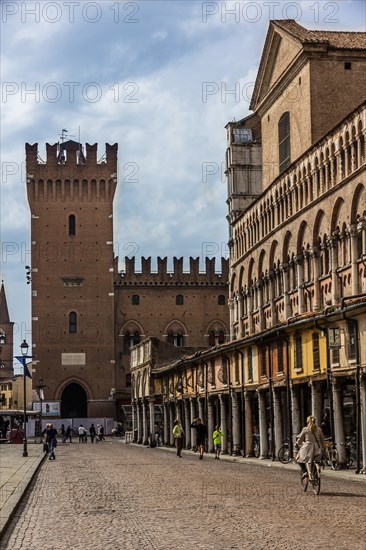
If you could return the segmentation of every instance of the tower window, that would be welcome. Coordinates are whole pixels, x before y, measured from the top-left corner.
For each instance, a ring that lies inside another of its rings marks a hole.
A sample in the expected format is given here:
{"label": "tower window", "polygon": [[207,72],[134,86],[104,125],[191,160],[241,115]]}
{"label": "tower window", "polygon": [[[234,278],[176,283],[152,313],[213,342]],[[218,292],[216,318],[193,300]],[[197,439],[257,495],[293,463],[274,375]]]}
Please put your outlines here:
{"label": "tower window", "polygon": [[132,298],[132,305],[139,305],[140,302],[139,295],[133,295]]}
{"label": "tower window", "polygon": [[226,305],[226,302],[225,295],[219,295],[218,298],[218,305]]}
{"label": "tower window", "polygon": [[183,295],[177,295],[176,298],[176,305],[183,305],[184,303],[184,299]]}
{"label": "tower window", "polygon": [[69,333],[76,333],[77,331],[77,313],[75,312],[70,312],[69,315]]}
{"label": "tower window", "polygon": [[76,234],[76,220],[75,215],[71,214],[69,217],[69,236],[75,236]]}
{"label": "tower window", "polygon": [[345,62],[344,65],[344,69],[347,70],[352,70],[352,63],[350,62]]}
{"label": "tower window", "polygon": [[291,161],[290,134],[290,116],[289,112],[285,112],[281,117],[278,124],[279,153],[279,167],[280,173],[284,171],[289,165]]}

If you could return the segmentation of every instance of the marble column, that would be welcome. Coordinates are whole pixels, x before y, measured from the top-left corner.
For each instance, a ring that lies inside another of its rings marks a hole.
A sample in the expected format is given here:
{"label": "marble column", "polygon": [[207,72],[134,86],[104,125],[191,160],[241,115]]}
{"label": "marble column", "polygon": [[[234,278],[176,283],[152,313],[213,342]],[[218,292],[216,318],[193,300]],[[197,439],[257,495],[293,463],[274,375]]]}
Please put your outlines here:
{"label": "marble column", "polygon": [[266,405],[266,391],[258,391],[259,418],[259,424],[260,446],[260,459],[264,459],[268,458],[268,439],[267,428]]}
{"label": "marble column", "polygon": [[333,400],[334,418],[334,430],[335,442],[337,446],[339,461],[340,466],[345,465],[346,461],[345,438],[343,416],[343,391],[341,381],[336,380],[336,381],[332,383]]}
{"label": "marble column", "polygon": [[221,429],[224,435],[222,438],[222,445],[221,454],[227,454],[228,450],[228,436],[227,438],[228,432],[227,419],[226,404],[226,400],[225,395],[221,394],[219,394],[220,408],[220,423]]}
{"label": "marble column", "polygon": [[141,404],[138,400],[137,403],[137,431],[138,429],[137,436],[137,443],[141,444],[143,440],[142,423],[142,417]]}
{"label": "marble column", "polygon": [[174,424],[174,408],[173,410],[174,404],[175,403],[169,402],[169,444],[170,446],[174,446],[173,426]]}
{"label": "marble column", "polygon": [[323,407],[322,388],[322,384],[318,382],[318,383],[314,382],[310,382],[311,392],[311,406],[312,414],[315,418],[318,426],[320,426],[323,416]]}
{"label": "marble column", "polygon": [[244,394],[245,419],[245,457],[253,457],[253,420],[252,407],[253,393],[249,391],[245,391]]}
{"label": "marble column", "polygon": [[360,424],[361,432],[361,443],[362,461],[361,472],[366,474],[366,379],[364,376],[361,380],[360,389],[360,394],[361,416],[361,420]]}
{"label": "marble column", "polygon": [[[281,404],[281,391],[278,389],[273,389],[273,419],[274,425],[272,428],[272,437],[274,437],[274,446],[272,443],[272,448],[274,448],[275,457],[277,457],[278,452],[283,443],[282,417]],[[270,448],[270,453],[272,450]]]}
{"label": "marble column", "polygon": [[292,417],[291,418],[292,426],[293,444],[295,444],[297,437],[301,431],[301,423],[299,401],[298,389],[297,389],[296,385],[291,385],[290,391],[291,395],[291,413]]}
{"label": "marble column", "polygon": [[190,418],[190,408],[189,401],[188,399],[184,399],[184,417],[185,421],[184,425],[185,439],[185,448],[190,450],[191,446],[191,434],[190,423],[191,425]]}
{"label": "marble column", "polygon": [[136,409],[137,408],[135,399],[132,402],[132,423],[133,441],[135,443],[137,443],[137,439],[135,430],[137,430],[137,426]]}
{"label": "marble column", "polygon": [[151,435],[152,439],[154,439],[155,433],[155,399],[150,397],[149,402],[149,421],[150,419],[149,426],[149,431]]}
{"label": "marble column", "polygon": [[[195,405],[196,399],[191,397],[190,400],[190,425],[191,425],[196,417],[195,409]],[[190,428],[191,432],[191,445],[192,450],[195,449],[196,445],[196,432],[195,428]]]}
{"label": "marble column", "polygon": [[180,400],[178,401],[176,401],[176,412],[175,419],[178,419],[183,426],[182,409],[182,405],[181,407],[182,401]]}
{"label": "marble column", "polygon": [[240,455],[240,449],[241,445],[240,440],[240,420],[239,411],[238,394],[232,391],[232,409],[233,431],[232,435],[233,439],[233,455]]}
{"label": "marble column", "polygon": [[142,404],[142,443],[145,445],[149,444],[148,443],[148,426],[147,407],[147,403],[145,399],[143,399]]}
{"label": "marble column", "polygon": [[204,403],[204,399],[198,398],[198,404],[199,418],[201,418],[202,422],[205,423],[205,418]]}
{"label": "marble column", "polygon": [[214,452],[214,445],[212,436],[214,429],[214,411],[213,400],[212,398],[208,398],[207,408],[207,412],[208,420],[207,418],[208,438],[208,452]]}

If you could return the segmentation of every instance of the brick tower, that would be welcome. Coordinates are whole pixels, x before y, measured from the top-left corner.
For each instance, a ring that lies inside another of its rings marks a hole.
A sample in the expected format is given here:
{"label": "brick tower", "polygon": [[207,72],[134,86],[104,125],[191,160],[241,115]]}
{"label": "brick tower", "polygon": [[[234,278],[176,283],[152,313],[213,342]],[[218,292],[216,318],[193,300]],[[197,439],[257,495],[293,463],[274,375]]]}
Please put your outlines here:
{"label": "brick tower", "polygon": [[112,397],[115,386],[114,341],[113,250],[113,202],[117,179],[117,145],[106,144],[106,153],[102,160],[97,163],[97,145],[86,144],[86,157],[81,143],[70,140],[59,144],[47,145],[47,160],[43,163],[38,154],[38,144],[26,145],[27,194],[31,212],[32,268],[32,337],[34,361],[34,385],[42,376],[45,386],[44,395],[55,415],[63,418],[114,417],[115,409]]}

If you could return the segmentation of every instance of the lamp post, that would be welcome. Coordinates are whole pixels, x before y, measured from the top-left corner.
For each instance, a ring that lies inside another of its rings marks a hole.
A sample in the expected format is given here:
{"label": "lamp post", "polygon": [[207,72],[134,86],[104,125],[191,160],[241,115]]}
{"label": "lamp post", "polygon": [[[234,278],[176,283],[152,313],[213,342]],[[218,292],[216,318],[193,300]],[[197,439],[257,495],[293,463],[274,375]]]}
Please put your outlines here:
{"label": "lamp post", "polygon": [[24,401],[24,428],[23,451],[23,457],[28,457],[27,444],[27,430],[26,407],[26,357],[28,356],[28,352],[29,346],[24,339],[20,347],[21,348],[23,367],[23,379]]}
{"label": "lamp post", "polygon": [[42,376],[41,378],[40,376],[38,385],[36,385],[36,389],[40,390],[39,391],[40,405],[40,433],[41,431],[40,438],[40,443],[42,443],[42,402],[44,398],[43,390],[45,386],[44,383]]}

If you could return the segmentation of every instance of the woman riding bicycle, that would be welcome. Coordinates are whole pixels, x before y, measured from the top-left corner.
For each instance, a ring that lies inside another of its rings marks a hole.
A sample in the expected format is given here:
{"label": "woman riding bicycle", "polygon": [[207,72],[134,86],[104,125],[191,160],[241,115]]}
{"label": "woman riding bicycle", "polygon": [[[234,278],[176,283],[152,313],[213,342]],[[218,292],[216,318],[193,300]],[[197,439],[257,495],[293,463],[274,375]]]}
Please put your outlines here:
{"label": "woman riding bicycle", "polygon": [[301,432],[297,438],[296,443],[300,448],[297,459],[302,471],[302,477],[308,476],[311,481],[310,467],[308,471],[306,464],[310,466],[312,462],[321,462],[322,451],[324,447],[324,436],[321,428],[316,425],[316,421],[314,416],[307,416],[307,426],[303,428]]}

